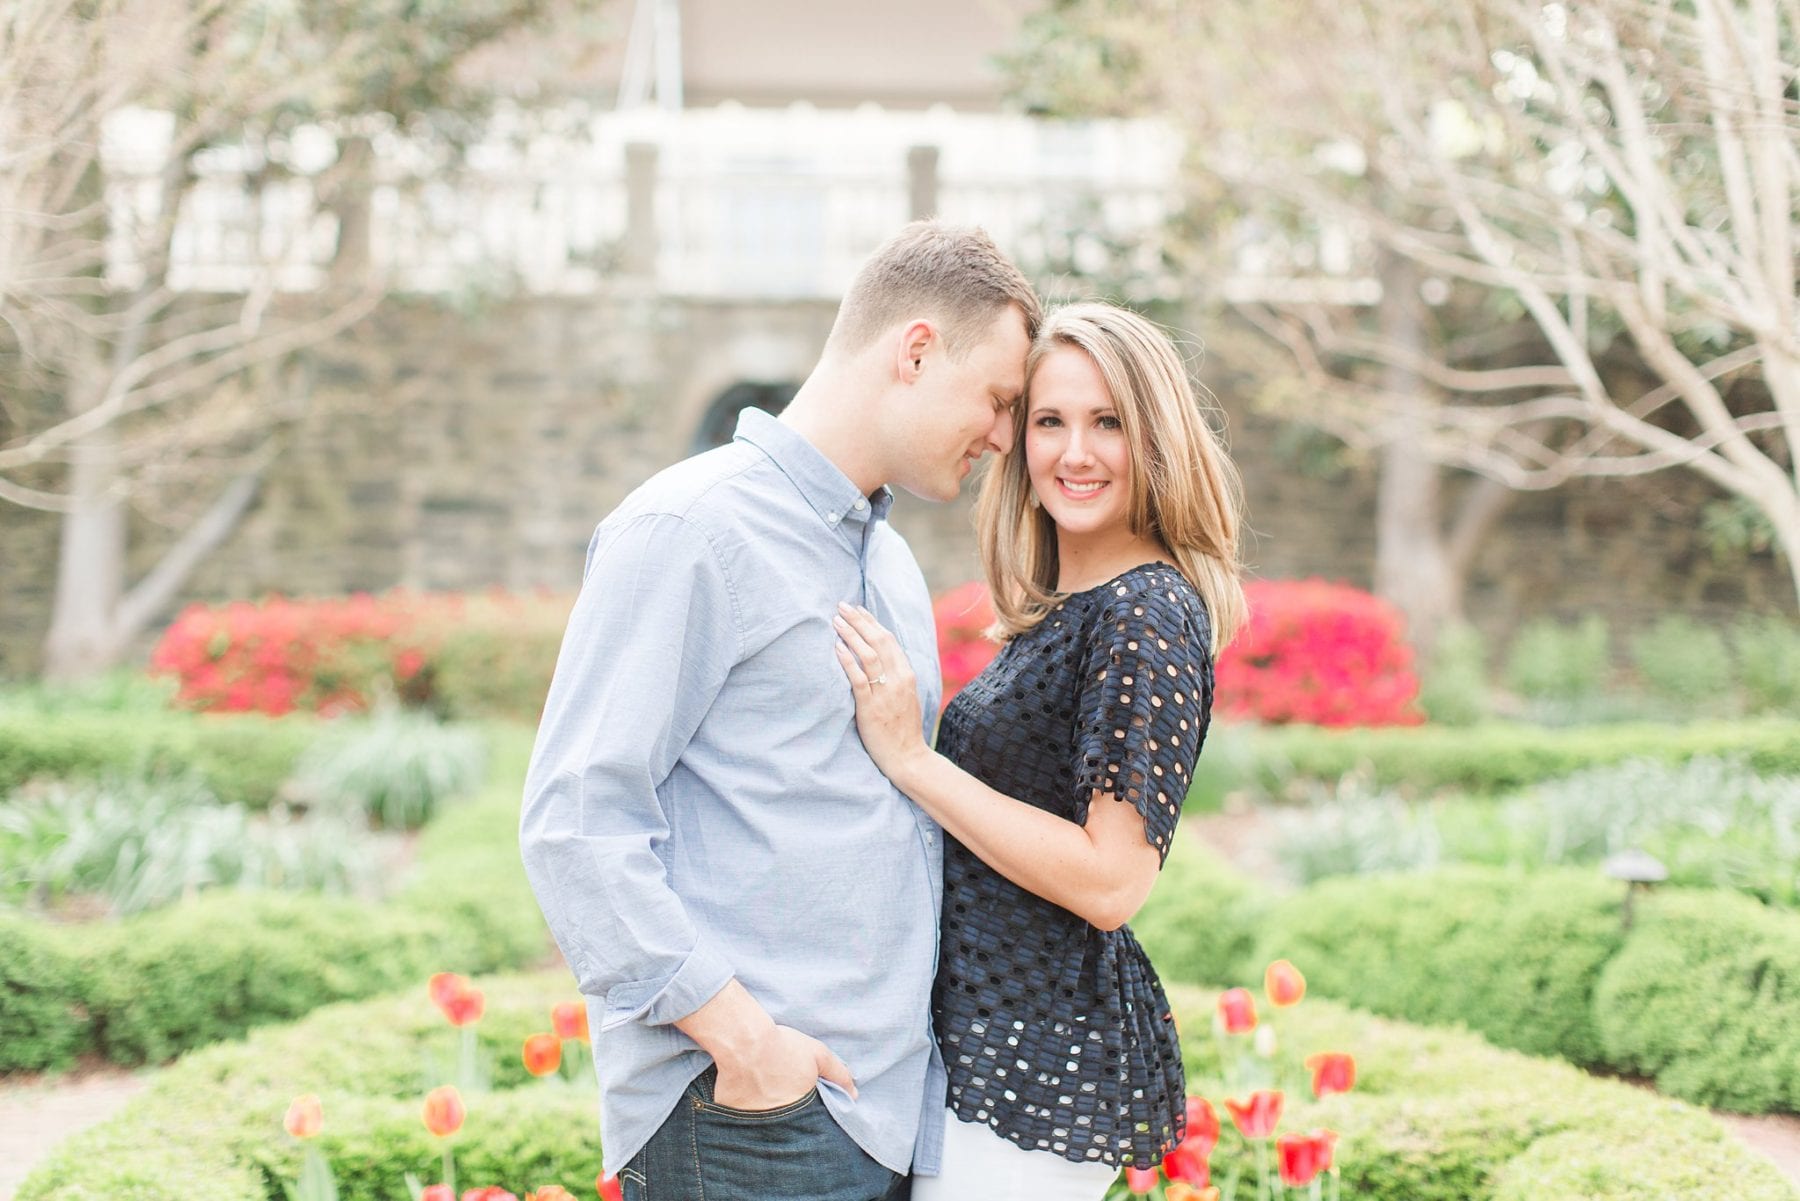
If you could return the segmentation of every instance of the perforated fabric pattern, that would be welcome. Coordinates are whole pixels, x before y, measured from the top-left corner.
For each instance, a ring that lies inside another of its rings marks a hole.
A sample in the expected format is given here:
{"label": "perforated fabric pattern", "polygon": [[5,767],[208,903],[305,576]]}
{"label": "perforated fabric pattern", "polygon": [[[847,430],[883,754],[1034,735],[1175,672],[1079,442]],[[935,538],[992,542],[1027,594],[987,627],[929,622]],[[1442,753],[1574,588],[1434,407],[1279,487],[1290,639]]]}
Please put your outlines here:
{"label": "perforated fabric pattern", "polygon": [[[1016,1144],[1080,1161],[1146,1165],[1156,1162],[1182,1134],[1185,1084],[1173,1019],[1160,982],[1128,927],[1108,932],[1002,878],[953,838],[946,838],[944,907],[933,1015],[950,1082],[949,1105],[962,1120],[983,1122]],[[938,749],[996,790],[1073,821],[1084,821],[1095,789],[1132,804],[1145,819],[1145,836],[1165,857],[1209,720],[1213,681],[1206,608],[1193,587],[1170,566],[1149,563],[1094,589],[1071,595],[1037,626],[1014,639],[950,705],[940,726]]]}

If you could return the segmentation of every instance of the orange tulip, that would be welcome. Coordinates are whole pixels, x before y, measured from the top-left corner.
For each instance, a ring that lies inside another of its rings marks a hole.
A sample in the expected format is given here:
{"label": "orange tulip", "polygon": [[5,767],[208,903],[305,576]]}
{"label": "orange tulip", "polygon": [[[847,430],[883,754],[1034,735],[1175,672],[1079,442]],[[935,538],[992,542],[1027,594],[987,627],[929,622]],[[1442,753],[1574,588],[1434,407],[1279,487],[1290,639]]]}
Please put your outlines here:
{"label": "orange tulip", "polygon": [[1250,1032],[1256,1026],[1257,1020],[1253,1000],[1248,990],[1240,987],[1227,990],[1218,998],[1218,1011],[1226,1033],[1235,1034]]}
{"label": "orange tulip", "polygon": [[1248,1139],[1260,1139],[1270,1137],[1278,1123],[1284,1102],[1284,1094],[1278,1090],[1257,1090],[1245,1101],[1228,1099],[1224,1102],[1240,1132]]}
{"label": "orange tulip", "polygon": [[1280,1008],[1295,1005],[1303,998],[1306,986],[1304,977],[1289,961],[1282,959],[1272,962],[1267,968],[1265,974],[1265,991],[1271,1005]]}
{"label": "orange tulip", "polygon": [[604,1201],[623,1201],[622,1186],[616,1177],[602,1174],[596,1179],[596,1189],[599,1196]]}
{"label": "orange tulip", "polygon": [[1218,1187],[1214,1186],[1197,1188],[1184,1182],[1176,1182],[1169,1185],[1165,1193],[1166,1201],[1219,1201],[1221,1195]]}
{"label": "orange tulip", "polygon": [[1145,1169],[1128,1166],[1125,1170],[1125,1179],[1128,1189],[1133,1196],[1146,1196],[1152,1192],[1159,1180],[1158,1172],[1154,1169]]}
{"label": "orange tulip", "polygon": [[574,1195],[560,1185],[548,1185],[527,1194],[524,1201],[576,1201]]}
{"label": "orange tulip", "polygon": [[554,1034],[538,1033],[527,1037],[524,1041],[522,1055],[524,1065],[527,1071],[534,1076],[543,1077],[555,1072],[561,1064],[561,1042]]}
{"label": "orange tulip", "polygon": [[463,1123],[466,1111],[458,1090],[454,1086],[446,1085],[431,1090],[427,1095],[422,1110],[423,1121],[428,1131],[439,1137],[446,1137],[457,1132]]}
{"label": "orange tulip", "polygon": [[1313,1089],[1317,1098],[1336,1093],[1346,1093],[1353,1088],[1356,1076],[1354,1057],[1346,1053],[1328,1052],[1312,1055],[1304,1061],[1305,1065],[1313,1074]]}
{"label": "orange tulip", "polygon": [[1186,1100],[1186,1118],[1185,1131],[1181,1146],[1195,1150],[1202,1158],[1208,1157],[1218,1142],[1221,1130],[1221,1125],[1214,1107],[1202,1097],[1190,1096]]}
{"label": "orange tulip", "polygon": [[448,1184],[439,1183],[425,1187],[421,1192],[419,1201],[456,1201],[456,1196]]}
{"label": "orange tulip", "polygon": [[446,1017],[453,1026],[464,1027],[471,1025],[480,1020],[484,1012],[485,1005],[484,996],[479,990],[472,987],[466,987],[452,998],[443,1008]]}
{"label": "orange tulip", "polygon": [[479,1188],[466,1190],[462,1193],[461,1201],[518,1201],[515,1195],[504,1189],[497,1186],[487,1186]]}
{"label": "orange tulip", "polygon": [[289,1134],[298,1139],[309,1139],[318,1135],[322,1126],[322,1107],[319,1097],[313,1094],[305,1094],[295,1098],[291,1103],[284,1118],[284,1127]]}
{"label": "orange tulip", "polygon": [[568,1002],[555,1005],[552,1009],[552,1018],[553,1028],[558,1037],[565,1040],[574,1039],[589,1041],[589,1031],[587,1010],[585,1004]]}

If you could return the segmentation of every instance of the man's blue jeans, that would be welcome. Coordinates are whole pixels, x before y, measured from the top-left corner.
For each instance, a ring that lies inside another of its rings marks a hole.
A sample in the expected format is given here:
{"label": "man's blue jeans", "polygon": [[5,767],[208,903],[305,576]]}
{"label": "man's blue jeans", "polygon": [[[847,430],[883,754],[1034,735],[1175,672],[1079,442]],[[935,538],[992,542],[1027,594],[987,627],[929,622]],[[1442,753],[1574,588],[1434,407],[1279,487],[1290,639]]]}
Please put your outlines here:
{"label": "man's blue jeans", "polygon": [[868,1156],[836,1123],[816,1092],[770,1112],[741,1111],[715,1104],[711,1097],[716,1070],[710,1067],[690,1084],[673,1112],[646,1145],[619,1173],[624,1201],[906,1201],[910,1183]]}

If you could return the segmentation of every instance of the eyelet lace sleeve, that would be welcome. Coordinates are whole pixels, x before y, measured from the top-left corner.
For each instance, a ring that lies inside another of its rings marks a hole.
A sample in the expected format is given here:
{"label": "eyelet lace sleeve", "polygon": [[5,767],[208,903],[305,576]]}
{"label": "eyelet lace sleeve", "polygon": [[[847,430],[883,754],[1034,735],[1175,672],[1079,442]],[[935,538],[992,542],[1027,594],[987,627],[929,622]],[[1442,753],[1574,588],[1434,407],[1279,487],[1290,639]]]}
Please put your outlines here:
{"label": "eyelet lace sleeve", "polygon": [[1076,710],[1075,821],[1084,824],[1092,795],[1099,791],[1131,804],[1145,820],[1145,838],[1165,860],[1208,723],[1214,690],[1208,619],[1195,594],[1171,572],[1136,575],[1110,586],[1089,640]]}

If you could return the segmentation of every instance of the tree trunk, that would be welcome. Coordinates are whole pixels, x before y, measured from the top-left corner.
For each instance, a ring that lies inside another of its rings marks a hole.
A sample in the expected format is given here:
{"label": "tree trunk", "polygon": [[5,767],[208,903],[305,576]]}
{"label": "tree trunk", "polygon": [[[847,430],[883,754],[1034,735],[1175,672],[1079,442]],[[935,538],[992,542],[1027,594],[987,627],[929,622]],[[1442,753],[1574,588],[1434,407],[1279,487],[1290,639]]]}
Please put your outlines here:
{"label": "tree trunk", "polygon": [[67,681],[97,674],[116,663],[121,650],[114,621],[123,588],[126,550],[126,510],[114,490],[117,479],[117,434],[108,426],[77,442],[70,471],[70,506],[62,518],[51,622],[44,649],[45,675],[51,680]]}
{"label": "tree trunk", "polygon": [[1441,468],[1425,456],[1422,446],[1433,403],[1424,380],[1397,360],[1424,354],[1424,314],[1411,264],[1389,255],[1383,270],[1383,292],[1379,315],[1383,341],[1402,352],[1383,368],[1382,387],[1393,409],[1382,430],[1377,505],[1376,593],[1400,609],[1406,618],[1409,638],[1421,658],[1429,658],[1444,625],[1460,619],[1463,573],[1454,562],[1443,532]]}

